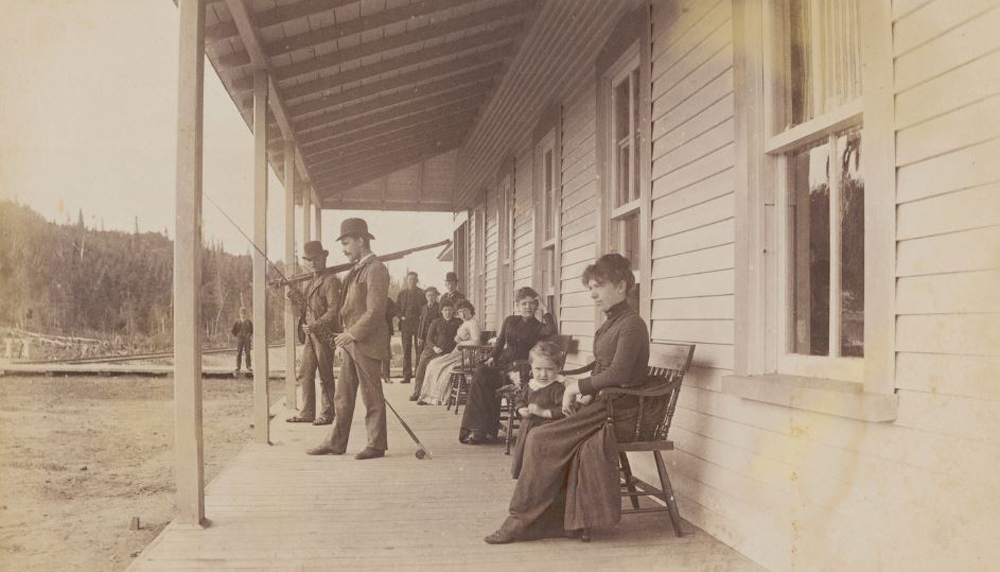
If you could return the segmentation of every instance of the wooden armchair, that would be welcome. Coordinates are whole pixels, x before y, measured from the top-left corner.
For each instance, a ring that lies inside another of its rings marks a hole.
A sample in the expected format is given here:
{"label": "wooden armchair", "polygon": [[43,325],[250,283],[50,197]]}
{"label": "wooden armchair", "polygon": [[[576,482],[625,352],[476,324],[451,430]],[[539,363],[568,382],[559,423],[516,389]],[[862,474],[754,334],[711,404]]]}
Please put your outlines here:
{"label": "wooden armchair", "polygon": [[[601,395],[608,396],[632,395],[638,397],[638,410],[635,423],[631,431],[624,435],[616,433],[618,445],[621,476],[621,497],[630,497],[632,509],[622,511],[622,515],[655,512],[668,512],[675,533],[679,538],[683,534],[680,516],[673,490],[661,452],[674,449],[673,442],[667,439],[669,430],[676,407],[683,378],[690,366],[695,348],[694,344],[651,343],[646,382],[640,386],[607,388],[601,391]],[[658,488],[635,477],[632,473],[627,452],[652,452],[660,481]],[[663,501],[666,506],[658,507],[640,508],[639,501],[640,496],[654,496]],[[593,362],[583,367],[563,373],[567,375],[578,375],[592,371],[595,366]],[[608,423],[614,428],[614,407],[612,399],[606,399]],[[590,531],[585,529],[582,539],[585,543],[590,541]]]}
{"label": "wooden armchair", "polygon": [[460,405],[466,402],[468,394],[468,386],[477,368],[489,358],[493,349],[492,345],[485,344],[485,341],[491,339],[496,333],[492,331],[482,331],[479,345],[458,346],[461,353],[461,361],[457,368],[451,373],[449,380],[449,395],[446,402],[446,410],[450,410],[451,406],[455,406],[454,415],[458,414]]}
{"label": "wooden armchair", "polygon": [[[627,435],[616,434],[622,479],[622,497],[629,496],[633,509],[623,510],[621,514],[631,514],[657,512],[668,512],[675,533],[679,538],[683,534],[678,506],[661,452],[674,449],[673,441],[668,440],[668,434],[676,407],[683,379],[692,361],[695,345],[691,344],[655,343],[650,346],[650,356],[647,374],[648,382],[640,386],[624,388],[609,388],[602,391],[605,396],[627,395],[638,396],[639,408],[634,427]],[[632,473],[627,452],[652,452],[661,484],[658,488],[635,477]],[[640,496],[653,496],[663,501],[665,505],[640,509],[639,500]],[[614,428],[614,408],[612,399],[607,399],[608,420]]]}

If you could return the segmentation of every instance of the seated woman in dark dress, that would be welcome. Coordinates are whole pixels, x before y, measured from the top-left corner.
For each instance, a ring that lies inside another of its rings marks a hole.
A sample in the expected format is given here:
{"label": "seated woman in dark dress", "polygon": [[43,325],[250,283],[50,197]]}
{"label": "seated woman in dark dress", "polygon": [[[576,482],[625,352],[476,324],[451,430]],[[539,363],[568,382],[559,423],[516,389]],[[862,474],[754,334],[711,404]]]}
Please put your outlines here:
{"label": "seated woman in dark dress", "polygon": [[557,333],[557,328],[551,315],[539,306],[538,293],[529,287],[523,287],[516,292],[516,303],[519,313],[505,318],[491,356],[486,363],[476,370],[469,388],[467,405],[463,415],[459,437],[461,443],[476,444],[492,442],[496,437],[499,427],[500,400],[495,391],[506,384],[507,374],[512,371],[527,373],[527,362],[529,351],[539,340]]}
{"label": "seated woman in dark dress", "polygon": [[[590,377],[566,383],[562,404],[566,417],[532,430],[525,439],[522,467],[509,508],[509,516],[498,531],[484,538],[487,543],[498,544],[555,536],[574,536],[584,529],[610,526],[620,521],[621,507],[616,445],[613,428],[608,425],[605,399],[611,399],[598,393],[605,387],[641,384],[645,379],[649,355],[649,335],[645,322],[627,303],[626,296],[635,283],[629,261],[617,253],[603,256],[585,270],[583,280],[596,304],[605,312],[607,318],[596,332],[593,346],[595,363]],[[635,423],[639,401],[633,396],[615,396],[614,401],[614,425],[622,435]]]}

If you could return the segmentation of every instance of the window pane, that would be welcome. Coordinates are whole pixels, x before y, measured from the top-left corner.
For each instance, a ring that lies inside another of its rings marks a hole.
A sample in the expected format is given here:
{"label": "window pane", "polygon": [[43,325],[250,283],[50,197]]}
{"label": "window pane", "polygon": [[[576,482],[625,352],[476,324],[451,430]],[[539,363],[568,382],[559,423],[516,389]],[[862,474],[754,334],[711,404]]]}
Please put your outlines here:
{"label": "window pane", "polygon": [[618,155],[616,168],[617,172],[616,180],[615,207],[620,206],[629,202],[629,173],[630,157],[631,145],[627,138],[626,140],[620,143],[617,150]]}
{"label": "window pane", "polygon": [[787,78],[786,125],[777,127],[779,131],[821,115],[857,98],[861,93],[861,69],[858,0],[786,0],[782,10],[776,10],[774,17],[785,30],[787,51],[781,54],[783,61],[779,67]]}
{"label": "window pane", "polygon": [[544,236],[546,240],[550,239],[554,237],[555,216],[554,193],[554,161],[553,152],[550,150],[545,152],[543,161],[544,165],[544,195],[545,199],[544,210],[544,221],[545,229]]}
{"label": "window pane", "polygon": [[620,224],[623,226],[623,242],[620,249],[623,255],[630,260],[632,270],[637,270],[639,266],[639,221],[638,212],[621,220]]}
{"label": "window pane", "polygon": [[789,157],[789,219],[792,223],[792,248],[790,264],[792,287],[792,316],[793,330],[791,350],[795,353],[814,355],[829,355],[829,325],[830,236],[829,223],[829,149],[826,139],[821,143],[792,152]]}
{"label": "window pane", "polygon": [[632,102],[633,112],[632,135],[633,163],[632,167],[633,171],[630,200],[635,200],[639,198],[640,194],[639,190],[640,154],[638,150],[640,149],[640,128],[639,79],[638,69],[631,73],[632,87]]}
{"label": "window pane", "polygon": [[858,128],[838,136],[837,147],[839,156],[841,207],[840,212],[842,254],[841,259],[842,316],[841,321],[841,355],[848,357],[863,357],[864,329],[864,184],[860,169],[861,136]]}

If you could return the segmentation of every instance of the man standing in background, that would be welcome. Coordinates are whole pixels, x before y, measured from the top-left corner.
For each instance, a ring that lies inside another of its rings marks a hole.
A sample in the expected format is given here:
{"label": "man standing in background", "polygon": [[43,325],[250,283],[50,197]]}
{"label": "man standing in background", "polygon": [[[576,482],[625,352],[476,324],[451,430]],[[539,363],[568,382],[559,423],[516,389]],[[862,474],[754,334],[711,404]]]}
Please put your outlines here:
{"label": "man standing in background", "polygon": [[443,303],[447,300],[457,307],[458,301],[465,299],[465,295],[457,290],[459,280],[455,272],[447,272],[445,281],[447,290],[441,297],[439,302]]}
{"label": "man standing in background", "polygon": [[[421,310],[417,336],[417,348],[416,355],[419,356],[423,353],[427,336],[432,323],[441,316],[440,307],[438,302],[439,292],[435,287],[431,286],[424,290],[426,303]],[[419,368],[419,357],[416,362],[418,370]]]}
{"label": "man standing in background", "polygon": [[253,323],[246,316],[246,309],[241,306],[239,310],[239,318],[234,324],[230,333],[237,339],[237,364],[236,373],[238,374],[242,368],[242,358],[245,352],[247,368],[252,373],[251,354],[251,344],[253,333]]}
{"label": "man standing in background", "polygon": [[406,274],[405,287],[399,294],[397,298],[397,303],[400,319],[400,328],[403,356],[403,378],[402,383],[409,383],[413,376],[413,370],[416,365],[416,342],[418,335],[419,325],[421,312],[426,303],[425,294],[417,285],[419,280],[416,272],[411,271]]}

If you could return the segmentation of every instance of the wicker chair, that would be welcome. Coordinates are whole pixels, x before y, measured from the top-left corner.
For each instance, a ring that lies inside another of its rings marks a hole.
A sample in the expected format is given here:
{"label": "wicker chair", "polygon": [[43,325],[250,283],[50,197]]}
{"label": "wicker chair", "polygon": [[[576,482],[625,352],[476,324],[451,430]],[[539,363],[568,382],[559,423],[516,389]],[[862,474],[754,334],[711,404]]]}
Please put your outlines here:
{"label": "wicker chair", "polygon": [[461,361],[457,368],[451,373],[449,380],[449,394],[446,403],[446,410],[450,410],[453,404],[455,408],[454,415],[458,414],[460,405],[466,403],[469,384],[477,368],[488,359],[494,346],[483,343],[495,335],[494,331],[482,331],[480,339],[481,344],[477,345],[458,346],[461,353]]}
{"label": "wicker chair", "polygon": [[[606,388],[601,393],[606,396],[627,395],[638,396],[639,408],[634,428],[628,435],[615,434],[618,445],[621,476],[621,497],[630,497],[632,508],[622,511],[622,515],[657,512],[668,512],[674,532],[679,537],[683,535],[681,519],[674,493],[661,452],[673,450],[675,444],[667,438],[677,403],[683,379],[692,361],[695,344],[655,343],[650,346],[650,358],[647,372],[648,382],[640,386]],[[627,452],[652,452],[660,483],[659,488],[643,481],[633,475],[627,456]],[[639,498],[643,496],[653,496],[664,502],[664,506],[640,507]],[[608,422],[614,427],[614,409],[612,399],[607,399]],[[578,374],[594,369],[592,364],[566,374]],[[590,540],[590,530],[585,530],[582,538],[585,542]]]}

